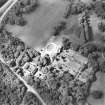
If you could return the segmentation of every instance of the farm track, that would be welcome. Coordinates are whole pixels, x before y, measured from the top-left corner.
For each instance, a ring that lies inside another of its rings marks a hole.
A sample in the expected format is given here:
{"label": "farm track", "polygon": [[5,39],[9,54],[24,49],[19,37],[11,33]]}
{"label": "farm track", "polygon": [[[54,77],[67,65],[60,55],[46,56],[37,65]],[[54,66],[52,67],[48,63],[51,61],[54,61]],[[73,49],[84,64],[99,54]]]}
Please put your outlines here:
{"label": "farm track", "polygon": [[13,71],[12,68],[10,68],[11,72],[13,72],[14,75],[15,74],[18,78],[19,79],[24,83],[24,84],[27,88],[28,90],[26,91],[33,93],[36,97],[37,95],[37,98],[41,101],[42,105],[46,105],[46,104],[40,96],[39,93],[35,90],[36,89],[31,86],[27,84],[27,83],[21,76],[14,72]]}

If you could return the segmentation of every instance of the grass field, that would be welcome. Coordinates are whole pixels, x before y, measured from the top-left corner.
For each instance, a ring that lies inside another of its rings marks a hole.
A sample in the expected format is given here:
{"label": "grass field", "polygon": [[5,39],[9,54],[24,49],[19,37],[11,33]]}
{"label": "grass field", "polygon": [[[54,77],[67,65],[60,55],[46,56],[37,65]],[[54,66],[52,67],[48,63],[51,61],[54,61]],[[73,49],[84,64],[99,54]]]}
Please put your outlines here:
{"label": "grass field", "polygon": [[46,42],[46,40],[48,40],[50,36],[50,33],[52,29],[55,25],[58,22],[63,19],[62,17],[64,13],[66,6],[66,2],[65,4],[63,3],[56,3],[56,4],[54,3],[50,4],[46,2],[42,2],[41,4],[40,2],[40,7],[34,12],[30,14],[24,16],[25,18],[28,22],[28,23],[25,27],[13,26],[7,25],[7,29],[10,29],[8,30],[14,33],[14,35],[15,35],[21,39],[26,43],[31,46],[35,47],[41,45],[42,42]]}

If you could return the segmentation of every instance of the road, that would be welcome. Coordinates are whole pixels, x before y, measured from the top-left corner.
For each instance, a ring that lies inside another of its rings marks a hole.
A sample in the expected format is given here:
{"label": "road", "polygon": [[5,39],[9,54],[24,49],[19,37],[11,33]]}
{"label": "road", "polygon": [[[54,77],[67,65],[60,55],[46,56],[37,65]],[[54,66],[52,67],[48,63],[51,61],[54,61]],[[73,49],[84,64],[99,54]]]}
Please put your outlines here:
{"label": "road", "polygon": [[14,0],[10,0],[6,2],[0,9],[0,15],[2,15],[5,10],[11,5],[11,2],[12,4]]}
{"label": "road", "polygon": [[0,24],[5,16],[9,11],[18,1],[19,0],[10,0],[4,4],[0,9],[0,16],[1,14],[0,20]]}

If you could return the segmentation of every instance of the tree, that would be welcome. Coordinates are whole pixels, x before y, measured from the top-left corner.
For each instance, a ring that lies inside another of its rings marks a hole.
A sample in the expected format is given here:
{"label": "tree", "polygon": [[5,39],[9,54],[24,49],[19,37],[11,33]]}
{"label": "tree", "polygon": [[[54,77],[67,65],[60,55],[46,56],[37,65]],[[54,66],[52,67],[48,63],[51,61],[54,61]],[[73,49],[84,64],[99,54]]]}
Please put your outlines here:
{"label": "tree", "polygon": [[9,0],[0,0],[0,7],[1,7]]}
{"label": "tree", "polygon": [[63,50],[67,50],[67,49],[71,48],[71,43],[72,43],[69,38],[64,37],[63,40]]}
{"label": "tree", "polygon": [[99,68],[102,73],[105,73],[105,61],[101,61],[103,62],[99,62]]}
{"label": "tree", "polygon": [[98,29],[102,32],[105,32],[105,23],[104,22],[100,22],[98,25]]}
{"label": "tree", "polygon": [[47,66],[51,64],[51,60],[49,55],[47,54],[42,58],[40,60],[40,66],[43,67]]}
{"label": "tree", "polygon": [[25,26],[27,23],[27,21],[22,17],[18,19],[16,24],[21,26]]}
{"label": "tree", "polygon": [[70,9],[71,7],[71,14],[73,15],[77,15],[81,13],[86,9],[86,5],[82,2],[79,1],[78,3],[73,3],[75,4],[71,5]]}
{"label": "tree", "polygon": [[9,65],[11,67],[15,67],[16,65],[16,61],[12,60]]}
{"label": "tree", "polygon": [[71,13],[71,8],[73,4],[71,3],[67,6],[66,11],[64,14],[64,18],[66,18],[66,19],[70,17]]}
{"label": "tree", "polygon": [[105,19],[105,2],[101,1],[96,1],[94,4],[94,10],[98,17],[102,17],[100,18]]}
{"label": "tree", "polygon": [[97,51],[97,46],[93,44],[87,43],[87,44],[80,47],[79,51],[85,56],[87,56],[93,52]]}
{"label": "tree", "polygon": [[32,13],[34,11],[39,7],[39,1],[37,0],[24,0],[26,1],[22,0],[20,3],[20,9],[21,13],[26,14]]}
{"label": "tree", "polygon": [[102,99],[104,95],[103,91],[101,90],[94,90],[91,94],[94,99]]}
{"label": "tree", "polygon": [[56,36],[60,35],[60,34],[66,27],[66,22],[64,21],[62,21],[58,23],[57,26],[56,25],[53,29],[52,35]]}
{"label": "tree", "polygon": [[24,98],[23,101],[24,105],[42,105],[42,104],[38,98],[32,93],[31,92],[27,92],[27,93]]}

